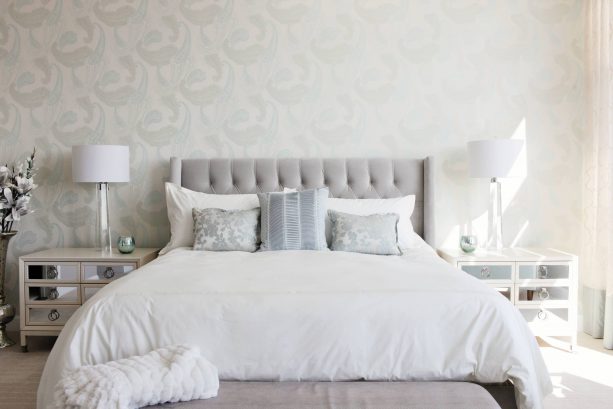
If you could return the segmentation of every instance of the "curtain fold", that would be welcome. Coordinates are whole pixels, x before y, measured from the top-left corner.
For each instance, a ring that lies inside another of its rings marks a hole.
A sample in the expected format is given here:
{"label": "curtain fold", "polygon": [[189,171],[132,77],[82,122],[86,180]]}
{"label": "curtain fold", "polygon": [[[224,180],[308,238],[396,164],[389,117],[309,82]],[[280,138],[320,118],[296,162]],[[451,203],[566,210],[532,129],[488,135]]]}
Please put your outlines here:
{"label": "curtain fold", "polygon": [[613,349],[613,208],[613,164],[612,107],[613,66],[611,44],[612,25],[611,16],[611,0],[589,0],[586,5],[586,28],[587,124],[584,148],[583,237],[580,269],[583,321],[583,330],[596,338],[603,338],[603,343],[606,348]]}

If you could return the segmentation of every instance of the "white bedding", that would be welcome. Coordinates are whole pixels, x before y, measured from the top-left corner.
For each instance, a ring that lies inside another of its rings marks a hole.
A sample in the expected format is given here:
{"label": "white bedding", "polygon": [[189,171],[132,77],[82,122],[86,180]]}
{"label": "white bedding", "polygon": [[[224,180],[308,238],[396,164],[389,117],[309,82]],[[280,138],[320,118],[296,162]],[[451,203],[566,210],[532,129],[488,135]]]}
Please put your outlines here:
{"label": "white bedding", "polygon": [[46,365],[38,392],[38,409],[50,408],[53,403],[53,388],[65,369],[144,354],[159,347],[176,344],[193,344],[199,346],[203,355],[218,368],[221,379],[256,380],[459,380],[494,383],[511,379],[516,387],[516,398],[520,409],[541,409],[543,397],[551,391],[550,379],[535,340],[521,315],[505,298],[477,280],[443,262],[429,248],[423,247],[402,256],[378,256],[354,253],[299,251],[244,253],[234,252],[197,252],[182,248],[177,249],[103,288],[70,319],[55,345]]}

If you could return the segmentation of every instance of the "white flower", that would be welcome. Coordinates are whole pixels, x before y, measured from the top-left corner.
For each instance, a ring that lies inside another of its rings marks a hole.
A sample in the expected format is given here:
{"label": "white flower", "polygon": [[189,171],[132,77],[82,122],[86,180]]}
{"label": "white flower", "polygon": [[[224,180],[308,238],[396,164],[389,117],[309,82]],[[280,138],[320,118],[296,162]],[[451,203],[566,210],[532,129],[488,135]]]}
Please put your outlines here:
{"label": "white flower", "polygon": [[3,188],[1,193],[2,195],[0,203],[0,208],[4,209],[8,209],[12,208],[13,201],[13,197],[12,192],[10,188],[6,187],[7,188]]}
{"label": "white flower", "polygon": [[6,221],[19,221],[21,217],[30,213],[29,205],[30,197],[28,196],[21,196],[14,200],[12,192],[10,188],[5,188],[3,192],[5,200],[0,205],[4,209],[10,209],[11,213],[6,217]]}
{"label": "white flower", "polygon": [[33,179],[24,177],[16,176],[15,179],[17,185],[17,189],[20,194],[25,194],[29,192],[37,186],[33,183]]}
{"label": "white flower", "polygon": [[5,188],[9,181],[9,168],[5,166],[0,166],[0,188]]}

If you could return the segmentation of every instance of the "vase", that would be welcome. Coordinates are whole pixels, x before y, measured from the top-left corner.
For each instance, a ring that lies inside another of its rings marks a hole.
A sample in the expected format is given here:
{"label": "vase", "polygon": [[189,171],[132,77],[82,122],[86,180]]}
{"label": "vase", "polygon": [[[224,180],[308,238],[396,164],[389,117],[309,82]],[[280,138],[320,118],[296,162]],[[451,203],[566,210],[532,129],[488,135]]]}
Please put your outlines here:
{"label": "vase", "polygon": [[136,246],[134,237],[130,236],[120,236],[117,243],[117,247],[120,253],[127,254],[129,254],[133,252]]}
{"label": "vase", "polygon": [[472,235],[462,235],[460,241],[460,246],[462,250],[466,253],[470,253],[474,252],[477,247],[477,245],[478,241],[476,236]]}
{"label": "vase", "polygon": [[5,287],[6,264],[8,247],[10,239],[16,235],[17,231],[13,231],[5,233],[0,233],[0,348],[4,348],[16,344],[6,335],[6,324],[12,321],[15,315],[15,311],[14,307],[6,302]]}

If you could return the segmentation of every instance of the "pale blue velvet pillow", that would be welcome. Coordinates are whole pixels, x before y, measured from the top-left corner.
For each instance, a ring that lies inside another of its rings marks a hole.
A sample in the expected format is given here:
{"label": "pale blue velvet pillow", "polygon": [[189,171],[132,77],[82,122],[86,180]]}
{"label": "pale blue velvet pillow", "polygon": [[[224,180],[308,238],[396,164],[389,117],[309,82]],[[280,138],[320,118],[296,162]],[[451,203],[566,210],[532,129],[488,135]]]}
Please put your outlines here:
{"label": "pale blue velvet pillow", "polygon": [[325,217],[327,209],[328,188],[322,188],[288,193],[277,192],[263,193],[258,194],[261,211],[261,250],[322,250],[327,249],[325,233]]}

